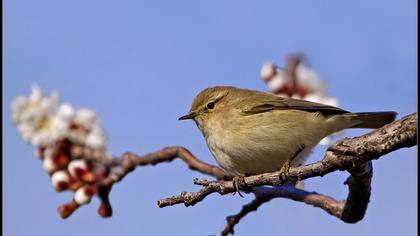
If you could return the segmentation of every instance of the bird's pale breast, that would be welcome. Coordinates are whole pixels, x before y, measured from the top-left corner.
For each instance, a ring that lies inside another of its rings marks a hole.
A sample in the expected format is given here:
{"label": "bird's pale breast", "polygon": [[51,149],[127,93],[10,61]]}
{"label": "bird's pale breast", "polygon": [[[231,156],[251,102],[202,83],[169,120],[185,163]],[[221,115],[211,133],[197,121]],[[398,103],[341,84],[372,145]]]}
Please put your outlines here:
{"label": "bird's pale breast", "polygon": [[[207,135],[206,140],[210,150],[221,167],[235,174],[256,174],[279,170],[287,159],[292,158],[304,145],[305,149],[299,159],[303,160],[303,154],[309,154],[311,149],[326,135],[323,131],[322,126],[325,125],[325,119],[321,118],[319,114],[315,113],[296,110],[275,110],[273,111],[244,116],[238,112],[233,112],[224,116],[224,119],[214,120],[209,120],[208,126],[212,130],[207,130]],[[237,116],[242,116],[239,120]]]}

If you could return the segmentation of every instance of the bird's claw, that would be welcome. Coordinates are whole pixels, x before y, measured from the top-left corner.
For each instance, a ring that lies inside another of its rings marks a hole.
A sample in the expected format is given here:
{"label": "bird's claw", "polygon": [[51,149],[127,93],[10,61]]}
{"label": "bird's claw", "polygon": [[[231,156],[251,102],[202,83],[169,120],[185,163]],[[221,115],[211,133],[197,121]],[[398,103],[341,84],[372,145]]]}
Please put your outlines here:
{"label": "bird's claw", "polygon": [[236,192],[233,193],[234,196],[237,192],[240,195],[238,196],[244,197],[241,193],[240,191],[241,189],[246,191],[247,185],[244,178],[246,176],[240,175],[240,176],[236,176],[232,178],[233,185],[236,191]]}
{"label": "bird's claw", "polygon": [[294,184],[295,182],[295,180],[291,178],[290,179],[289,172],[290,167],[291,159],[288,159],[282,167],[281,166],[280,173],[280,178],[283,180],[287,180],[292,183]]}

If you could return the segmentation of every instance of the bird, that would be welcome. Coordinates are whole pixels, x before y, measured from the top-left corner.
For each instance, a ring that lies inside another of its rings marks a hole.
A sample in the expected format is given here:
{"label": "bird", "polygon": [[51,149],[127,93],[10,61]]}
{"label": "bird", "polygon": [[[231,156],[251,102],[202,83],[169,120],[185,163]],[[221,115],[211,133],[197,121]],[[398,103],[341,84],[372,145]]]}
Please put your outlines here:
{"label": "bird", "polygon": [[397,113],[392,111],[374,112],[363,112],[353,113],[337,107],[322,104],[298,99],[281,97],[265,92],[228,86],[218,86],[207,88],[200,92],[193,101],[189,113],[179,118],[179,120],[193,119],[203,135],[210,151],[220,167],[226,171],[236,176],[245,176],[277,171],[285,167],[302,165],[311,153],[312,149],[317,145],[320,140],[329,135],[347,128],[368,128],[373,129],[378,128],[395,120]]}

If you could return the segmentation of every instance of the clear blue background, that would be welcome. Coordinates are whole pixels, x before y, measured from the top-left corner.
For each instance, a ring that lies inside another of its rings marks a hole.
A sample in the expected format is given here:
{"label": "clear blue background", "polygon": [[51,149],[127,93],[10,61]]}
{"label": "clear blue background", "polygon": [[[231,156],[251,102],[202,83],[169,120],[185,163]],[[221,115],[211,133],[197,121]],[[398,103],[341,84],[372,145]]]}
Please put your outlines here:
{"label": "clear blue background", "polygon": [[[3,152],[3,219],[5,235],[200,235],[219,234],[225,225],[225,216],[238,212],[241,206],[250,201],[253,197],[223,196],[213,195],[195,206],[187,208],[182,205],[159,209],[156,204],[157,199],[199,188],[192,184],[192,178],[205,176],[188,170],[181,161],[138,169],[113,188],[111,196],[115,214],[109,219],[102,219],[97,214],[97,200],[79,210],[67,220],[61,220],[56,211],[57,206],[72,199],[71,193],[54,193],[48,175],[41,169],[41,163],[33,154],[33,147],[24,143],[11,121],[10,102],[18,95],[30,93],[30,85],[37,82],[48,94],[55,88],[61,92],[63,100],[80,107],[88,107],[97,110],[110,138],[110,149],[114,155],[120,155],[125,151],[132,151],[142,154],[172,145],[183,145],[205,161],[215,163],[199,131],[193,122],[181,122],[176,119],[187,111],[193,98],[200,90],[213,85],[228,85],[263,90],[267,88],[258,76],[263,61],[271,59],[283,66],[286,54],[298,51],[306,53],[313,65],[330,85],[330,94],[339,98],[343,109],[355,111],[395,110],[400,117],[416,111],[417,42],[417,0],[393,1],[235,1],[128,1],[80,0],[64,1],[42,0],[3,0],[4,39]],[[371,201],[364,219],[356,224],[346,224],[319,209],[288,200],[280,199],[273,200],[242,220],[236,228],[237,235],[403,235],[415,235],[417,215],[417,147],[394,152],[375,162]],[[314,178],[306,182],[307,188],[340,198],[346,197],[347,189],[343,183],[348,174],[338,172],[321,178]],[[324,147],[316,150],[309,161],[320,160]],[[368,130],[346,131],[348,137],[363,134]]]}

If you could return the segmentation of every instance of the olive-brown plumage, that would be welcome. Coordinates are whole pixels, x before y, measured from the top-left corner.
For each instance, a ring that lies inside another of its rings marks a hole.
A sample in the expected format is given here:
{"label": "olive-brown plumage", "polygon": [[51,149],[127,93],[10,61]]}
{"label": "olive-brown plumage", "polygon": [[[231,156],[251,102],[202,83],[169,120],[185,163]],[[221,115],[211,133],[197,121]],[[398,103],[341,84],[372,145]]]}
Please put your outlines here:
{"label": "olive-brown plumage", "polygon": [[375,112],[353,113],[332,106],[296,99],[279,97],[268,93],[232,87],[212,87],[204,90],[197,95],[193,102],[189,113],[179,119],[193,119],[203,134],[210,150],[220,166],[229,172],[242,175],[255,174],[279,170],[287,160],[293,158],[292,165],[301,164],[310,153],[312,148],[323,138],[331,134],[347,128],[378,128],[393,121],[396,117],[396,112]]}

